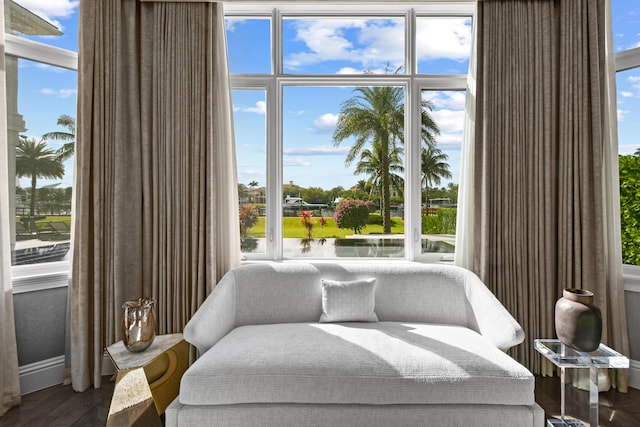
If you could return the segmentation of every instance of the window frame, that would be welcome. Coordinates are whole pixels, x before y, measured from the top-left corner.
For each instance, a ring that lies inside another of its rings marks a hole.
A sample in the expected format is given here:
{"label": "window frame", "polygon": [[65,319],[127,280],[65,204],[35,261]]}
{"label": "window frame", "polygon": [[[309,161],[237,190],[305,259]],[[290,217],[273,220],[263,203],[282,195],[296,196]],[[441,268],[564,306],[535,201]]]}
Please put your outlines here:
{"label": "window frame", "polygon": [[[637,68],[640,72],[640,47],[617,52],[614,57],[615,67],[615,73]],[[625,289],[629,291],[640,292],[640,266],[628,264],[622,264],[623,268],[623,275],[625,279]],[[613,105],[617,109],[617,103]]]}
{"label": "window frame", "polygon": [[[71,275],[71,266],[72,248],[69,253],[69,261],[46,262],[42,263],[12,266],[11,271],[13,294],[68,286]],[[78,53],[69,50],[5,33],[5,56],[10,56],[70,70],[77,72],[78,64]]]}
{"label": "window frame", "polygon": [[[416,18],[432,16],[469,17],[472,21],[472,35],[476,20],[476,2],[429,3],[366,4],[366,11],[362,12],[363,4],[353,3],[342,5],[316,3],[306,4],[227,3],[223,4],[225,17],[236,18],[271,19],[271,64],[272,74],[230,74],[230,90],[255,89],[266,90],[266,201],[266,247],[264,253],[243,253],[243,258],[249,260],[296,260],[301,258],[284,258],[283,253],[283,216],[282,212],[283,160],[283,86],[350,86],[391,85],[404,87],[405,93],[405,212],[404,258],[393,259],[426,262],[451,261],[452,257],[434,253],[421,253],[422,219],[421,215],[420,128],[415,123],[420,117],[421,95],[423,90],[448,90],[467,91],[467,74],[417,74]],[[314,17],[341,18],[352,16],[377,18],[400,17],[405,18],[405,68],[408,72],[396,75],[390,74],[359,75],[293,74],[283,74],[283,18]]]}

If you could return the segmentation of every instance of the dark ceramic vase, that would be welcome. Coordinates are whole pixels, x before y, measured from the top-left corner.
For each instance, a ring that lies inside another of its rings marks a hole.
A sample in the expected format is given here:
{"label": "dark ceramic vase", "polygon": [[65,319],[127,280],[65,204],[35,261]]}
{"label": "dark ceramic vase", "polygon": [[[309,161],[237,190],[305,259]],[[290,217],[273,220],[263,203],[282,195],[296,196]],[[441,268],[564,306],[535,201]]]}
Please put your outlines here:
{"label": "dark ceramic vase", "polygon": [[587,352],[595,351],[599,346],[602,333],[602,318],[600,309],[593,304],[593,292],[586,290],[573,288],[563,289],[563,297],[556,302],[555,309],[555,327],[558,338],[562,343],[577,350]]}

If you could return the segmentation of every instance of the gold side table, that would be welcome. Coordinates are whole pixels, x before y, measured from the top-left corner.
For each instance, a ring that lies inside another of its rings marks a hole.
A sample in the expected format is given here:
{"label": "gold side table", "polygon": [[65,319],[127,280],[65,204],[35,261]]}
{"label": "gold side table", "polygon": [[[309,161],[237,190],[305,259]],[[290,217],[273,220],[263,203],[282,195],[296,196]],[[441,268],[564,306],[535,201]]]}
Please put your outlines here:
{"label": "gold side table", "polygon": [[181,333],[156,336],[152,345],[144,351],[136,353],[128,351],[121,340],[105,348],[117,371],[116,383],[107,421],[107,426],[136,425],[152,426],[156,425],[161,426],[160,416],[179,393],[180,380],[189,363],[189,345],[183,338]]}

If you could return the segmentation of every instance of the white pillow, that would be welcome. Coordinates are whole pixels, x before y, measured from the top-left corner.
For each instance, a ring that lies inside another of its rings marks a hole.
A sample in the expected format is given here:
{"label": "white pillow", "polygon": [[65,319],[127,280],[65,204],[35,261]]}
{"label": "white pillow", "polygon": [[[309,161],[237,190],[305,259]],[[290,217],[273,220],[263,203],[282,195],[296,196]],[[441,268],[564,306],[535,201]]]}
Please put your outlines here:
{"label": "white pillow", "polygon": [[339,281],[322,279],[322,314],[319,320],[320,323],[339,322],[378,322],[378,318],[374,311],[375,303],[375,290],[376,278],[349,281]]}

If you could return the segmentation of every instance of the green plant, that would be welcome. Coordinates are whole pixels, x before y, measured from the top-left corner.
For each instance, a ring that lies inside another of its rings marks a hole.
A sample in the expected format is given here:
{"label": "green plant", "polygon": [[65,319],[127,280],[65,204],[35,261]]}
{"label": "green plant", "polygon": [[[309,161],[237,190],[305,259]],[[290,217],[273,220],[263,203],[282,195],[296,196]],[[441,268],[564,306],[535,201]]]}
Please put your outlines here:
{"label": "green plant", "polygon": [[436,216],[430,216],[426,215],[422,217],[422,232],[426,234],[456,234],[456,228],[457,208],[442,208],[437,211]]}
{"label": "green plant", "polygon": [[358,200],[345,199],[345,200],[340,201],[336,207],[334,218],[338,228],[345,228],[352,229],[355,234],[360,234],[361,230],[365,227],[368,222],[369,216],[369,202]]}
{"label": "green plant", "polygon": [[628,264],[640,265],[640,149],[633,155],[619,156],[620,201],[621,211],[621,223],[622,253],[623,263]]}
{"label": "green plant", "polygon": [[256,224],[259,218],[259,214],[257,208],[251,204],[248,204],[240,206],[239,213],[240,231],[241,241],[244,241],[246,239],[248,230]]}

